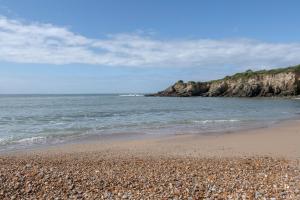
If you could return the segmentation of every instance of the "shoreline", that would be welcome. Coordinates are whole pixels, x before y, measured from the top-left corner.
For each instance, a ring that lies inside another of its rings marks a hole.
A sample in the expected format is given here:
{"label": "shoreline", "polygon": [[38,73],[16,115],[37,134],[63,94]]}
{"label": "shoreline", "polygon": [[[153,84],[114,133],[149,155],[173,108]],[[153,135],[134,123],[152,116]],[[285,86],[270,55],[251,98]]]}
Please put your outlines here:
{"label": "shoreline", "polygon": [[[147,117],[143,115],[143,122],[141,126],[137,125],[132,128],[109,129],[95,128],[80,129],[81,120],[75,123],[68,122],[64,122],[62,116],[69,115],[66,113],[61,113],[59,117],[52,116],[48,123],[47,120],[39,125],[39,120],[45,120],[43,117],[35,119],[29,123],[24,128],[17,123],[7,124],[3,127],[4,132],[1,136],[0,155],[7,152],[26,151],[36,149],[41,149],[46,147],[66,145],[76,143],[85,143],[96,140],[105,140],[108,138],[132,137],[146,138],[157,137],[166,137],[185,134],[188,135],[217,135],[238,132],[243,132],[246,130],[254,130],[266,127],[272,126],[276,123],[281,123],[286,120],[292,120],[300,117],[297,111],[298,101],[286,101],[282,100],[273,102],[279,109],[272,113],[273,107],[268,101],[258,101],[254,99],[263,99],[258,97],[250,99],[246,99],[240,102],[239,98],[233,98],[223,101],[216,97],[211,99],[222,109],[224,101],[228,107],[236,102],[239,106],[248,105],[246,113],[240,112],[238,108],[233,116],[222,117],[223,111],[214,117],[209,117],[212,113],[205,117],[198,118],[189,116],[192,106],[181,114],[179,122],[172,122],[172,115],[161,121],[162,124],[167,124],[160,127],[150,128],[157,125],[157,120],[152,126],[143,125],[144,122],[150,121],[149,124],[153,124],[153,117]],[[97,123],[92,122],[86,127],[102,127],[102,124],[97,122],[100,118],[95,115],[92,119]],[[180,100],[176,97],[174,105],[181,106],[180,102],[185,101],[189,102],[193,105],[199,101],[190,101],[186,98]],[[69,132],[63,127],[68,127],[68,124],[76,124],[75,129]],[[113,127],[119,123],[110,122],[110,117],[106,125]],[[210,105],[209,101],[205,101],[206,98],[199,98],[200,103],[204,99],[203,105]],[[259,110],[264,114],[266,111],[266,118],[260,117]],[[169,104],[169,101],[163,101],[162,97],[162,105]],[[232,112],[234,108],[230,108],[223,112]],[[48,132],[47,126],[51,129],[53,125],[53,132]],[[130,101],[140,102],[133,97]],[[248,118],[247,110],[252,117]],[[90,119],[82,123],[89,123]],[[23,131],[31,134],[22,134]],[[41,132],[36,132],[33,130],[41,130]],[[122,116],[122,112],[119,112],[120,116]],[[36,119],[38,123],[33,123]],[[103,111],[94,111],[97,113]],[[203,111],[209,113],[212,111]],[[5,133],[6,128],[9,131]],[[140,100],[145,100],[145,97]],[[84,117],[79,115],[78,117]]]}
{"label": "shoreline", "polygon": [[[271,125],[269,124],[263,127],[259,127],[220,133],[200,134],[189,134],[159,135],[135,134],[130,133],[126,134],[99,136],[92,138],[74,141],[70,143],[55,144],[24,149],[7,151],[0,152],[0,156],[7,155],[27,154],[76,153],[111,151],[127,151],[134,155],[137,151],[141,153],[152,154],[156,156],[162,154],[170,154],[174,156],[181,156],[204,157],[210,156],[231,157],[256,156],[264,156],[281,157],[295,159],[300,159],[300,126],[300,119],[291,119],[275,123]],[[180,147],[179,151],[174,147]]]}

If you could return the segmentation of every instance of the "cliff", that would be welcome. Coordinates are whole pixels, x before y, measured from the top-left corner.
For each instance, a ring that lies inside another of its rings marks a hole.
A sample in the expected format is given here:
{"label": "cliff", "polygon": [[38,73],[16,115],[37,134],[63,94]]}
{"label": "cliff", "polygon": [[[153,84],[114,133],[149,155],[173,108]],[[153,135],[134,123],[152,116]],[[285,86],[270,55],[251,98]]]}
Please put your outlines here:
{"label": "cliff", "polygon": [[271,70],[267,70],[255,71],[249,70],[243,73],[238,73],[232,76],[228,76],[222,79],[205,82],[198,82],[190,81],[186,83],[180,80],[173,85],[169,87],[163,91],[153,94],[147,96],[166,96],[185,97],[194,96],[217,97],[221,96],[228,97],[260,97],[283,96],[293,96],[300,95],[300,65],[290,67]]}

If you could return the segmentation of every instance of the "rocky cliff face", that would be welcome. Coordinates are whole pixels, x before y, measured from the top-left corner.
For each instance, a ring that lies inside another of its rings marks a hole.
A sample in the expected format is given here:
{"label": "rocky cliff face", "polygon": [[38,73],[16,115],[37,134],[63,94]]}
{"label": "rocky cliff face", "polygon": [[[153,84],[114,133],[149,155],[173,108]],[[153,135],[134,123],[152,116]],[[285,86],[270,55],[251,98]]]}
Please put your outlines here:
{"label": "rocky cliff face", "polygon": [[260,97],[283,96],[291,96],[300,95],[300,72],[297,70],[290,70],[294,68],[286,68],[289,70],[282,70],[271,73],[271,71],[255,72],[250,71],[229,77],[224,78],[224,79],[206,82],[194,82],[192,81],[185,83],[183,81],[179,81],[165,90],[149,96],[175,96],[179,97],[200,96],[216,97],[220,96],[231,97],[255,97],[262,96]]}

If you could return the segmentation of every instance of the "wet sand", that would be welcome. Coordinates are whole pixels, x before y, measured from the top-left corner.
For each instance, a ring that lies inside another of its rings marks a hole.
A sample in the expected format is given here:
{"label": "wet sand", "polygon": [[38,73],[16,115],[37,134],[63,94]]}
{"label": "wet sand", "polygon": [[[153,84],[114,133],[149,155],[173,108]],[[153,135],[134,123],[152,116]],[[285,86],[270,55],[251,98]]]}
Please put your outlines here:
{"label": "wet sand", "polygon": [[176,156],[209,157],[230,157],[253,156],[262,156],[281,157],[291,159],[300,159],[300,120],[295,120],[291,121],[287,121],[264,128],[228,133],[208,135],[199,135],[195,134],[191,135],[187,135],[183,134],[174,136],[153,136],[127,137],[112,137],[72,144],[58,145],[50,147],[46,147],[25,152],[31,154],[47,154],[89,152],[107,152],[107,151],[119,153],[125,152],[129,154],[138,155],[169,155]]}
{"label": "wet sand", "polygon": [[272,127],[218,135],[184,135],[157,137],[140,137],[136,139],[112,138],[103,140],[87,141],[75,144],[59,145],[31,150],[0,155],[0,199],[36,199],[126,199],[265,199],[300,199],[300,174],[299,170],[300,148],[300,120],[282,122]]}

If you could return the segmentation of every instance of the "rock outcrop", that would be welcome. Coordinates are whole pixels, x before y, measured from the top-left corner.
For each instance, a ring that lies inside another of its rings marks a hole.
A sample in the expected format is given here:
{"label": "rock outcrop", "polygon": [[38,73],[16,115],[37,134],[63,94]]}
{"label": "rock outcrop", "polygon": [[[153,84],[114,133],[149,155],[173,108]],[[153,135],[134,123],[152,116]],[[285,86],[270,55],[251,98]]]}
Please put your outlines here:
{"label": "rock outcrop", "polygon": [[205,82],[198,82],[190,81],[186,83],[180,80],[173,85],[169,87],[165,90],[157,93],[148,95],[149,96],[164,96],[185,97],[194,96],[217,97],[221,96],[228,97],[260,97],[283,96],[293,96],[300,95],[300,65],[292,67],[284,68],[266,71],[267,70],[258,71],[252,72],[254,71],[249,70],[243,73],[239,73],[232,76],[228,76],[223,79]]}

